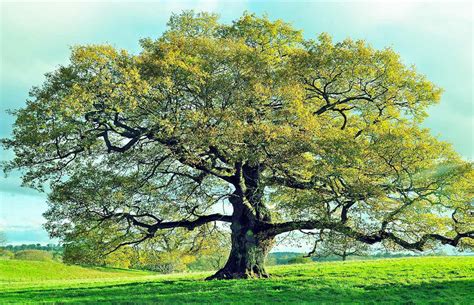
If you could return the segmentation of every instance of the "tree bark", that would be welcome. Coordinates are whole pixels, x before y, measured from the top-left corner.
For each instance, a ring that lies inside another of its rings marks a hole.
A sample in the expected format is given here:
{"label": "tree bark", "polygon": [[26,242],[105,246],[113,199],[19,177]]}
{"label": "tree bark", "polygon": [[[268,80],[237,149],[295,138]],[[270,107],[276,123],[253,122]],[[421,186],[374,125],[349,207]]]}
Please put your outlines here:
{"label": "tree bark", "polygon": [[235,190],[229,200],[233,207],[231,230],[232,248],[228,259],[224,267],[207,279],[228,279],[251,278],[267,278],[268,274],[265,270],[265,260],[274,243],[274,236],[265,225],[272,221],[269,211],[262,201],[263,193],[263,189],[259,184],[261,167],[257,165],[253,167],[246,163],[237,167],[236,181],[234,182]]}
{"label": "tree bark", "polygon": [[267,255],[274,243],[274,237],[268,235],[263,231],[259,230],[258,226],[243,225],[238,223],[233,223],[231,227],[232,229],[232,248],[228,259],[224,267],[211,276],[207,278],[208,280],[215,279],[234,279],[257,278],[267,278],[269,276],[265,269],[265,262]]}

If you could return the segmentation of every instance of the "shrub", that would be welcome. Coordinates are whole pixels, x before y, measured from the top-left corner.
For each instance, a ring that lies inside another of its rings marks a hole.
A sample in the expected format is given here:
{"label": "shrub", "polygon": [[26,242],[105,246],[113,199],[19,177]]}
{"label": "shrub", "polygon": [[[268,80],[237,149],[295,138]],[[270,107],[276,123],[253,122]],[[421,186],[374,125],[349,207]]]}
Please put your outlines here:
{"label": "shrub", "polygon": [[23,250],[15,253],[14,258],[14,259],[21,260],[42,261],[48,261],[52,260],[53,256],[51,252],[40,250]]}
{"label": "shrub", "polygon": [[296,257],[292,258],[288,260],[288,264],[299,264],[311,262],[311,259],[306,257]]}
{"label": "shrub", "polygon": [[9,259],[13,258],[14,254],[13,252],[5,249],[0,249],[0,259]]}

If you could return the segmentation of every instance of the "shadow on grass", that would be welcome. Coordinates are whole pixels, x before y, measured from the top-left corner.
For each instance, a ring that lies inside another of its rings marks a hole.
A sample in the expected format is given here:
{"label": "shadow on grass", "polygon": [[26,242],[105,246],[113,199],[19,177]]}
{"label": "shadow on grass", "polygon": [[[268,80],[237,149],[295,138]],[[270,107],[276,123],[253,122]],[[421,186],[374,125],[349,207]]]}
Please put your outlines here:
{"label": "shadow on grass", "polygon": [[375,304],[386,303],[413,304],[474,304],[474,298],[470,295],[474,288],[474,282],[469,280],[462,280],[439,282],[430,282],[408,285],[390,285],[386,284],[372,285],[353,285],[346,283],[333,281],[319,281],[314,279],[291,281],[267,280],[233,281],[156,281],[122,284],[116,284],[98,287],[92,287],[22,290],[3,293],[0,297],[0,303],[40,303],[44,302],[65,303],[120,303],[124,304],[151,303],[180,304],[198,303],[225,304],[233,303],[244,304],[257,304],[278,303],[282,304],[353,303]]}

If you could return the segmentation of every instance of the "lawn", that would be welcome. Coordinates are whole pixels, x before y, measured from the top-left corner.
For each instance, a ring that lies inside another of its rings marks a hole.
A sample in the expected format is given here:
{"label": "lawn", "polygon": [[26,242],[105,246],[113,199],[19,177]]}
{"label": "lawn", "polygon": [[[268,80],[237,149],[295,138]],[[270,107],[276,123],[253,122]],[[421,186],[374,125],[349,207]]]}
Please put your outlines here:
{"label": "lawn", "polygon": [[474,257],[430,257],[426,258],[414,258],[318,263],[270,267],[271,279],[257,280],[203,281],[207,273],[159,275],[146,272],[99,268],[85,268],[48,262],[32,262],[9,260],[0,260],[0,304],[13,303],[102,303],[129,303],[200,304],[204,303],[219,304],[318,304],[353,303],[374,304],[389,303],[402,304],[474,304]]}

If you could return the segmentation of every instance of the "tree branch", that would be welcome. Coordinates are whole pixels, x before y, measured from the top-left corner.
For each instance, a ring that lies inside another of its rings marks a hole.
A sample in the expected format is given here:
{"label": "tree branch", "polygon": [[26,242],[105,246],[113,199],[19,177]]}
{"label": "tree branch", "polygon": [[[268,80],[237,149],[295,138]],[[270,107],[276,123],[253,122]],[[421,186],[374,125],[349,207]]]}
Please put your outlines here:
{"label": "tree branch", "polygon": [[374,244],[383,240],[390,240],[406,249],[422,251],[425,244],[429,241],[438,241],[445,245],[457,246],[462,238],[474,238],[474,231],[470,231],[463,233],[457,232],[455,237],[451,238],[438,234],[424,234],[418,241],[412,242],[407,241],[395,235],[394,233],[385,231],[383,229],[376,233],[372,234],[366,234],[356,231],[350,227],[339,222],[331,222],[316,220],[308,220],[306,221],[292,221],[283,223],[269,224],[266,230],[267,233],[274,236],[279,234],[296,230],[327,229],[335,231],[367,244]]}
{"label": "tree branch", "polygon": [[159,222],[153,225],[148,230],[153,233],[160,229],[179,228],[177,227],[187,228],[188,230],[192,230],[197,227],[205,224],[211,222],[217,221],[228,222],[232,222],[232,216],[219,214],[212,214],[208,215],[200,216],[195,219],[191,221],[189,220],[185,220],[166,222]]}

